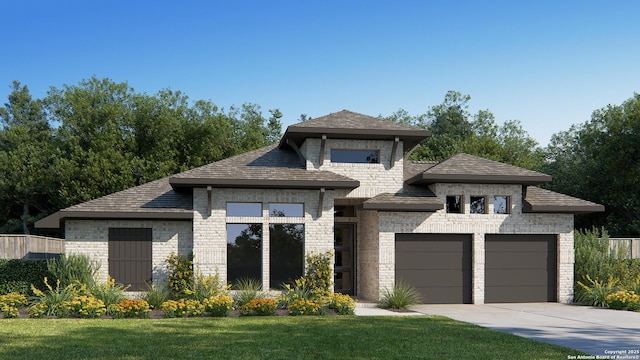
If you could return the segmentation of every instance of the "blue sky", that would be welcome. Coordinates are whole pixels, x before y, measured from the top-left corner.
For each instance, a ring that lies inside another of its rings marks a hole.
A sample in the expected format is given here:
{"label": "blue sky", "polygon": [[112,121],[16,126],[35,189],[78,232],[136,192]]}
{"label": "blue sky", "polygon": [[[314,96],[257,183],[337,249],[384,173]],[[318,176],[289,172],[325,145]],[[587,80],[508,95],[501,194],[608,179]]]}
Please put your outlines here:
{"label": "blue sky", "polygon": [[637,17],[640,12],[640,1],[333,1],[39,1],[23,0],[9,2],[2,5],[0,71],[0,101],[5,102],[13,79],[27,85],[35,97],[44,97],[50,86],[60,87],[94,76],[127,83],[137,91],[153,94],[164,87],[183,91],[193,100],[209,99],[223,108],[248,102],[260,104],[266,116],[268,109],[278,108],[284,113],[283,125],[294,124],[302,113],[315,117],[346,109],[372,115],[389,115],[401,107],[413,114],[425,113],[430,106],[441,103],[448,89],[471,95],[470,110],[490,109],[499,123],[516,118],[544,146],[552,134],[588,120],[592,111],[610,104],[620,104],[640,90],[640,28]]}

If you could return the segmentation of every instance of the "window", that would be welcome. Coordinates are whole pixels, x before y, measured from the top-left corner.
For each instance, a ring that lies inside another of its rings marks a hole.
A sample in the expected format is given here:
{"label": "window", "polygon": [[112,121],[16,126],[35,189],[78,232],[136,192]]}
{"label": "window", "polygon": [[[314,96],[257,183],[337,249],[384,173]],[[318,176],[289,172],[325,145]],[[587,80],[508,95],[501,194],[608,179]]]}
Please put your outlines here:
{"label": "window", "polygon": [[244,278],[257,280],[261,282],[262,276],[262,224],[227,224],[227,281],[233,285],[240,279]]}
{"label": "window", "polygon": [[270,263],[269,280],[271,288],[279,288],[284,284],[294,284],[294,279],[302,277],[304,268],[303,258],[304,254],[304,224],[271,224],[269,229],[270,253]]}
{"label": "window", "polygon": [[304,217],[304,207],[302,203],[269,203],[269,213],[271,217]]}
{"label": "window", "polygon": [[494,213],[495,214],[509,214],[510,212],[510,197],[508,196],[499,196],[497,195],[493,197]]}
{"label": "window", "polygon": [[226,205],[226,216],[262,216],[262,203],[240,203],[228,202]]}
{"label": "window", "polygon": [[351,150],[335,149],[331,149],[331,162],[338,163],[362,163],[375,164],[379,163],[379,150]]}
{"label": "window", "polygon": [[447,196],[446,199],[446,212],[449,213],[456,213],[460,214],[463,213],[463,196],[461,195],[455,195],[451,196]]}
{"label": "window", "polygon": [[470,213],[475,214],[485,214],[486,212],[486,197],[482,196],[471,196],[470,199]]}

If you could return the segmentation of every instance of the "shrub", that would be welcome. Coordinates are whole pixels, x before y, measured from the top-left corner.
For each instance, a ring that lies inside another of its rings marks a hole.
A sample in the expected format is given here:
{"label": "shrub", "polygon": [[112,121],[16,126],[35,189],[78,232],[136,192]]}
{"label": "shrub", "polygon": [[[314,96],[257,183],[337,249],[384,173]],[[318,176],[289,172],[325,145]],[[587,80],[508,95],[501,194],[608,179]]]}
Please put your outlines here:
{"label": "shrub", "polygon": [[619,280],[609,276],[608,280],[605,284],[603,280],[593,279],[588,275],[586,275],[587,285],[578,280],[578,284],[581,288],[581,291],[576,294],[576,300],[584,304],[599,307],[607,307],[606,297],[610,294],[616,291],[619,283]]}
{"label": "shrub", "polygon": [[0,295],[0,313],[6,318],[13,318],[18,317],[19,313],[19,308],[23,307],[27,305],[27,297],[23,294],[16,292],[12,292],[4,295]]}
{"label": "shrub", "polygon": [[294,301],[288,306],[287,310],[289,315],[293,316],[304,315],[321,315],[325,313],[324,307],[314,301],[310,300],[299,299]]}
{"label": "shrub", "polygon": [[241,315],[251,315],[270,316],[275,315],[278,305],[278,301],[274,299],[268,298],[264,298],[260,299],[254,299],[243,305],[239,309]]}
{"label": "shrub", "polygon": [[306,286],[309,288],[316,298],[329,297],[332,292],[332,278],[333,270],[331,265],[331,261],[333,256],[333,251],[319,254],[310,254],[305,256],[306,264],[306,272],[303,278],[306,283]]}
{"label": "shrub", "polygon": [[169,291],[164,285],[156,284],[150,284],[142,297],[149,304],[152,309],[159,309],[163,303],[169,299],[170,295]]}
{"label": "shrub", "polygon": [[168,279],[168,287],[171,294],[175,299],[188,297],[188,290],[194,286],[193,255],[179,254],[178,255],[171,253],[167,260],[169,270]]}
{"label": "shrub", "polygon": [[91,290],[91,294],[97,299],[102,301],[106,307],[113,304],[118,304],[120,301],[125,299],[125,291],[130,286],[124,286],[115,283],[115,279],[108,276],[106,283],[96,283]]}
{"label": "shrub", "polygon": [[95,285],[95,278],[100,266],[98,262],[90,259],[86,254],[72,254],[68,255],[62,254],[59,259],[55,259],[47,260],[47,269],[59,280],[62,287],[66,287],[77,282],[91,288]]}
{"label": "shrub", "polygon": [[98,318],[106,313],[106,309],[105,305],[102,300],[97,299],[90,295],[81,295],[73,298],[71,302],[72,312],[78,315],[83,318]]}
{"label": "shrub", "polygon": [[205,307],[199,301],[191,299],[181,299],[177,301],[173,300],[169,300],[162,304],[161,308],[166,317],[170,318],[175,317],[184,317],[182,316],[191,317],[201,315]]}
{"label": "shrub", "polygon": [[334,309],[338,315],[355,315],[355,310],[356,304],[355,300],[350,297],[349,295],[337,293],[334,293],[331,298],[330,305],[329,303],[329,308]]}
{"label": "shrub", "polygon": [[284,290],[279,298],[279,303],[281,308],[287,308],[293,301],[301,299],[308,300],[315,298],[313,293],[307,284],[307,282],[304,278],[300,278],[295,280],[293,288],[291,285],[287,284],[284,285]]}
{"label": "shrub", "polygon": [[239,278],[234,285],[234,288],[238,290],[236,290],[233,296],[235,302],[235,306],[239,308],[247,303],[252,300],[261,298],[265,297],[262,291],[262,284],[260,280],[251,278]]}
{"label": "shrub", "polygon": [[605,297],[605,301],[608,307],[615,309],[635,310],[640,309],[640,296],[633,291],[621,290],[610,294]]}
{"label": "shrub", "polygon": [[0,259],[0,295],[14,292],[18,292],[32,297],[31,283],[38,289],[45,289],[44,278],[46,277],[55,281],[55,277],[47,270],[47,260],[3,259]]}
{"label": "shrub", "polygon": [[191,298],[195,299],[202,302],[205,299],[214,296],[227,294],[229,289],[227,285],[222,282],[217,272],[215,276],[210,275],[205,277],[204,275],[200,274],[196,277],[193,286],[190,288],[185,290],[186,294]]}
{"label": "shrub", "polygon": [[34,294],[32,304],[36,306],[39,302],[45,305],[40,308],[46,308],[44,315],[61,317],[65,317],[72,313],[73,308],[71,303],[76,296],[85,295],[86,293],[86,287],[77,284],[71,284],[65,287],[61,287],[60,280],[56,280],[56,289],[49,285],[47,277],[43,280],[47,289],[48,290],[42,291],[32,286],[32,290]]}
{"label": "shrub", "polygon": [[416,304],[421,301],[421,297],[417,290],[403,281],[397,281],[394,285],[392,289],[384,288],[382,291],[382,296],[378,304],[378,306],[382,308],[403,309],[408,306]]}
{"label": "shrub", "polygon": [[148,302],[142,299],[123,299],[116,305],[118,306],[110,305],[109,312],[116,317],[123,318],[147,318],[150,311],[150,307]]}
{"label": "shrub", "polygon": [[40,318],[44,316],[47,311],[47,307],[46,303],[40,302],[34,304],[30,306],[28,310],[28,314],[29,318]]}
{"label": "shrub", "polygon": [[209,312],[215,317],[223,317],[228,315],[233,308],[234,301],[232,297],[228,295],[215,295],[208,298],[203,299],[203,304],[205,311]]}

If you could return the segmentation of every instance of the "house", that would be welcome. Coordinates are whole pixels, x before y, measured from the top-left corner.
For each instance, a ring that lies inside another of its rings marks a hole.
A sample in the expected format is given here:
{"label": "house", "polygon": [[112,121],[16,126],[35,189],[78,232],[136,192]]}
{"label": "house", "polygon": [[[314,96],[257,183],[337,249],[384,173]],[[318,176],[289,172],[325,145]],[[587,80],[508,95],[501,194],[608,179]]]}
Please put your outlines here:
{"label": "house", "polygon": [[407,160],[407,153],[431,135],[428,131],[344,110],[288,127],[279,143],[67,208],[37,222],[38,227],[53,228],[64,226],[67,253],[85,253],[102,264],[101,278],[106,279],[107,272],[118,281],[140,290],[147,281],[166,281],[165,259],[173,252],[194,253],[197,269],[205,275],[217,273],[230,283],[242,277],[261,278],[264,288],[275,288],[303,273],[304,254],[334,251],[335,290],[375,301],[383,290],[402,280],[419,289],[426,303],[571,302],[573,291],[573,216],[577,213],[604,211],[601,205],[535,187],[552,180],[549,175],[461,153],[441,162],[416,162]]}

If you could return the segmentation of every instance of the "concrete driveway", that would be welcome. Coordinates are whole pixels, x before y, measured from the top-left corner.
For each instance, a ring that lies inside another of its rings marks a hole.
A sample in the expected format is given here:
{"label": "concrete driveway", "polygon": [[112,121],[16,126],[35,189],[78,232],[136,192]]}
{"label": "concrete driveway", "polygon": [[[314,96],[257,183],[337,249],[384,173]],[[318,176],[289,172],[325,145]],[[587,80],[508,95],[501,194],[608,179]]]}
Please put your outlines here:
{"label": "concrete driveway", "polygon": [[613,359],[640,359],[640,313],[554,303],[521,303],[517,304],[455,305],[418,305],[411,307],[412,310],[429,315],[439,315],[536,340],[573,348],[594,355],[603,355]]}

